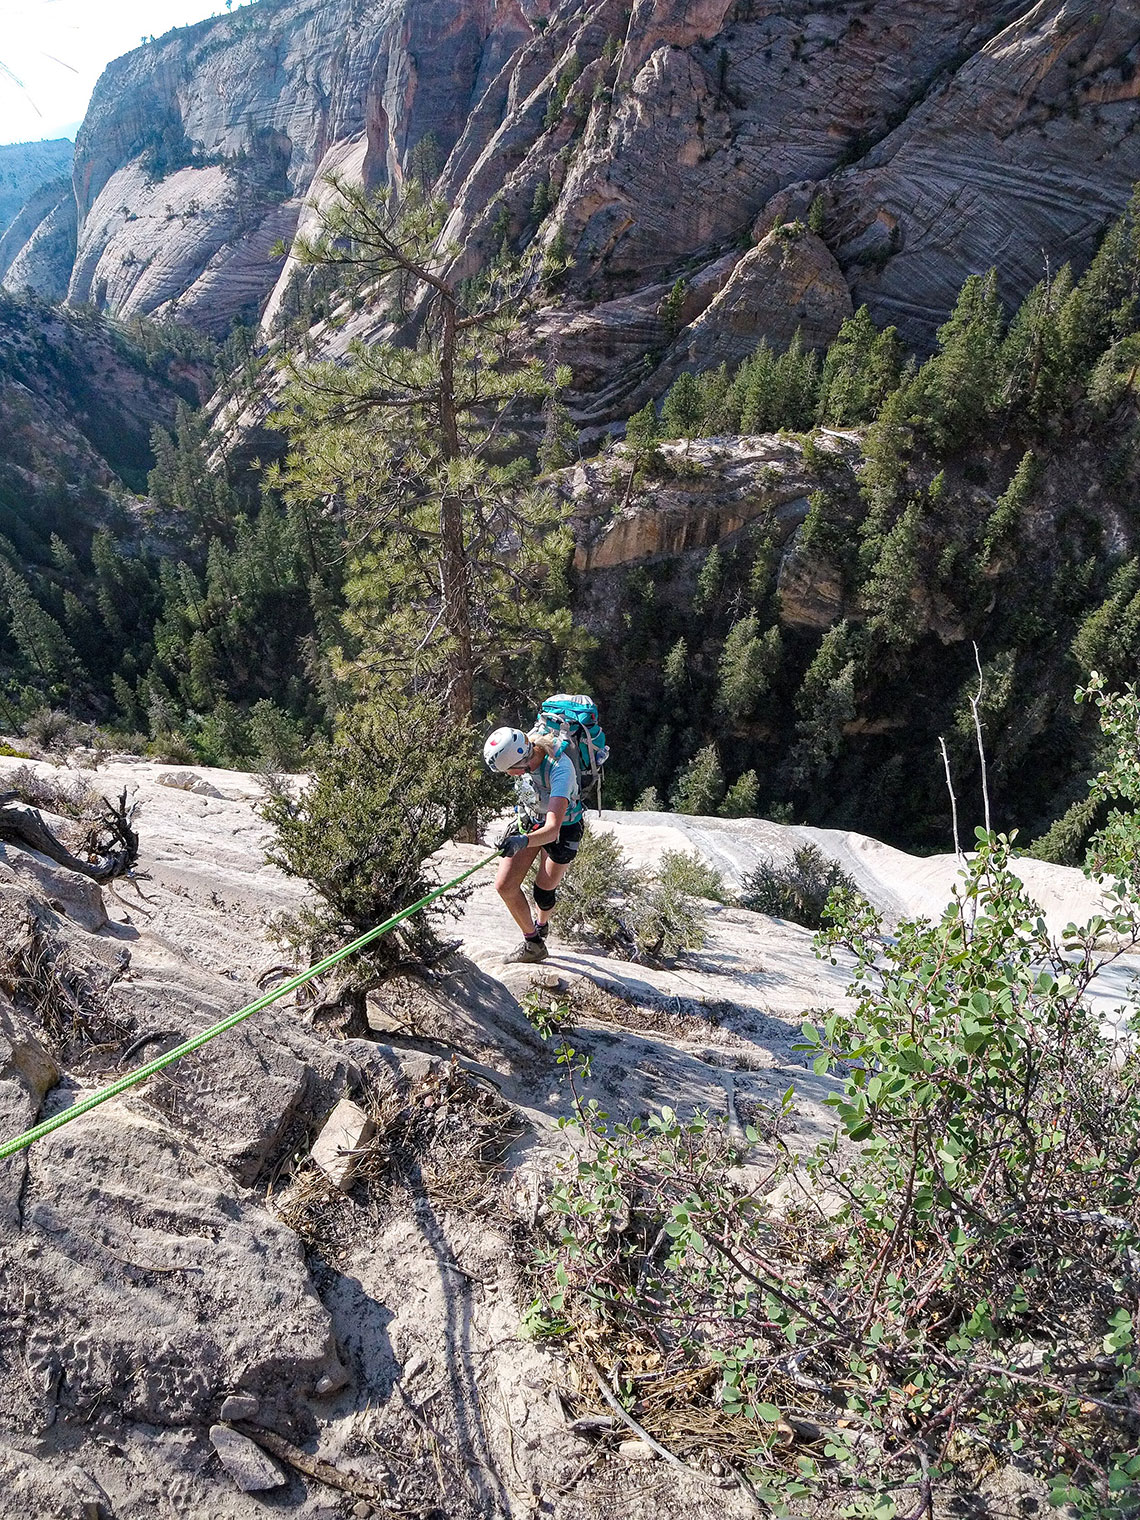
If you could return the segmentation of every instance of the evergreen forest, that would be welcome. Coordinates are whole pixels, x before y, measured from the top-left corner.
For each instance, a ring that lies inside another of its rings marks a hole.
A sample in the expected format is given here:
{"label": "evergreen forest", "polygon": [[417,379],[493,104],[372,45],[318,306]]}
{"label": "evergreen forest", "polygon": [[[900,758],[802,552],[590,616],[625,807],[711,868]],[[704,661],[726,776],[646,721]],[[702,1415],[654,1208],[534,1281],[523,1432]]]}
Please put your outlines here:
{"label": "evergreen forest", "polygon": [[[1050,270],[1015,310],[1007,309],[996,270],[969,277],[929,356],[909,355],[860,308],[824,354],[763,344],[742,365],[685,373],[614,435],[584,443],[561,397],[572,376],[543,367],[527,346],[528,315],[558,279],[549,259],[539,288],[507,250],[485,275],[452,288],[432,273],[429,254],[446,214],[426,183],[399,206],[344,185],[317,235],[294,246],[310,294],[267,345],[242,328],[223,346],[158,323],[122,327],[88,314],[141,370],[188,362],[213,369],[208,408],[181,399],[173,425],[152,430],[145,500],[102,486],[91,501],[6,464],[0,484],[0,700],[10,733],[207,764],[297,770],[365,711],[437,710],[465,740],[490,721],[524,722],[549,689],[595,690],[615,756],[605,786],[608,806],[773,817],[862,830],[916,850],[950,845],[940,739],[961,790],[980,786],[973,704],[985,732],[994,820],[1052,860],[1076,862],[1096,821],[1086,782],[1098,765],[1096,727],[1072,693],[1095,670],[1116,686],[1134,676],[1140,651],[1137,370],[1140,365],[1140,199],[1107,231],[1089,268]],[[707,549],[626,567],[614,582],[607,619],[589,615],[583,578],[572,569],[570,467],[598,456],[602,518],[638,508],[671,483],[710,475],[724,439],[776,432],[796,446],[813,488],[793,533],[761,504],[744,528]],[[388,340],[352,340],[342,361],[312,360],[299,336],[316,292],[320,313],[378,310],[390,318]],[[782,578],[793,563],[799,576],[839,588],[828,627],[805,628],[782,619]],[[275,402],[258,437],[267,462],[228,451],[227,416],[272,394]],[[854,455],[830,446],[837,434],[855,442]]]}

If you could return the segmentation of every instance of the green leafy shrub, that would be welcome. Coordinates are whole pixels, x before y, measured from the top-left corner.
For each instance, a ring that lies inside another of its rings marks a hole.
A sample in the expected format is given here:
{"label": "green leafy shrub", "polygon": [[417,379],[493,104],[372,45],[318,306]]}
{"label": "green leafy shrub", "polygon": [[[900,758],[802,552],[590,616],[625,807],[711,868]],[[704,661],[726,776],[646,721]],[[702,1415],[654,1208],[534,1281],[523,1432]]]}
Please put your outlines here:
{"label": "green leafy shrub", "polygon": [[[758,1149],[766,1125],[750,1124],[735,1144],[723,1118],[663,1110],[648,1120],[614,1125],[581,1091],[582,1062],[565,1043],[559,1051],[586,1146],[554,1187],[535,1261],[537,1294],[526,1319],[533,1333],[589,1345],[598,1362],[655,1368],[637,1376],[638,1419],[682,1458],[712,1448],[743,1466],[757,1497],[777,1514],[804,1500],[818,1513],[886,1518],[952,1511],[1011,1461],[1048,1487],[1052,1502],[1098,1520],[1123,1520],[1140,1502],[1135,1289],[1140,1251],[1140,1204],[1133,1181],[1140,1152],[1140,1064],[1134,1046],[1114,1050],[1084,998],[1096,971],[1140,938],[1140,903],[1117,894],[1109,913],[1054,940],[1011,867],[1008,840],[982,832],[959,892],[938,922],[906,920],[888,935],[868,904],[842,893],[820,952],[855,959],[850,1007],[805,1025],[803,1049],[819,1074],[839,1079],[830,1102],[847,1142],[823,1141],[799,1159],[775,1144],[768,1174],[750,1182],[738,1166],[741,1145]],[[769,1203],[772,1187],[794,1176],[790,1205]],[[688,1374],[689,1419],[679,1411],[675,1392]]]}
{"label": "green leafy shrub", "polygon": [[[375,925],[429,892],[430,882],[422,862],[475,816],[487,793],[488,779],[469,759],[479,751],[474,732],[462,729],[439,707],[426,703],[393,709],[377,703],[360,705],[345,716],[335,737],[315,752],[312,781],[301,791],[278,789],[263,805],[275,837],[267,858],[289,874],[307,880],[318,895],[318,903],[281,926],[288,937],[314,955],[326,953],[349,937]],[[442,948],[433,926],[440,908],[419,912],[353,960],[351,975],[358,990],[371,984],[407,959],[432,960]]]}
{"label": "green leafy shrub", "polygon": [[813,929],[819,929],[824,921],[831,893],[837,889],[855,892],[856,883],[837,862],[824,855],[816,845],[808,843],[796,849],[791,860],[778,864],[774,861],[763,862],[743,879],[739,904],[752,911],[788,920]]}
{"label": "green leafy shrub", "polygon": [[684,852],[664,852],[660,873],[639,870],[632,865],[613,834],[587,829],[572,870],[568,872],[560,892],[558,927],[568,938],[604,948],[607,952],[635,960],[674,960],[686,951],[702,948],[706,940],[707,908],[703,901],[721,888],[719,874]]}
{"label": "green leafy shrub", "polygon": [[667,850],[662,853],[659,872],[660,879],[672,889],[687,893],[691,896],[727,904],[729,896],[721,873],[704,861],[696,851]]}
{"label": "green leafy shrub", "polygon": [[1088,843],[1087,867],[1098,876],[1116,878],[1118,889],[1140,894],[1140,693],[1135,684],[1128,684],[1122,692],[1109,692],[1102,677],[1094,671],[1086,687],[1077,690],[1077,702],[1091,701],[1097,706],[1100,727],[1108,749],[1108,762],[1090,784],[1089,801],[1100,808],[1109,807],[1107,818]]}

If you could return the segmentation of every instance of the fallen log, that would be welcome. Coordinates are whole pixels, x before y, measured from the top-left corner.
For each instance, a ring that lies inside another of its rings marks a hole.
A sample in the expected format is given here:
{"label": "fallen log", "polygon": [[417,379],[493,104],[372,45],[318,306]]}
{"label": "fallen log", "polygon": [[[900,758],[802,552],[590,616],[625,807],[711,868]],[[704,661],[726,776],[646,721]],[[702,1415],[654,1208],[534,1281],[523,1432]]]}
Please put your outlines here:
{"label": "fallen log", "polygon": [[10,791],[0,793],[0,839],[38,852],[67,868],[102,884],[127,874],[138,860],[139,838],[132,826],[134,808],[128,809],[124,787],[116,808],[104,797],[104,811],[91,835],[91,859],[85,859],[72,853],[52,832],[37,809],[19,800],[18,792]]}

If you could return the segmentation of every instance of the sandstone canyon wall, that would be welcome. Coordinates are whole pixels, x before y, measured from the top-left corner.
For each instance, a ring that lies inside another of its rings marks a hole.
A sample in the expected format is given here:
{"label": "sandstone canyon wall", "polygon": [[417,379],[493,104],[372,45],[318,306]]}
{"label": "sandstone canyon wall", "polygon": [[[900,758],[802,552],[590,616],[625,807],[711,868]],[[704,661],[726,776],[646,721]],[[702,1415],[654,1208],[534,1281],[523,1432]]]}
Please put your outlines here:
{"label": "sandstone canyon wall", "polygon": [[[174,32],[114,62],[101,79],[76,146],[74,185],[77,231],[67,298],[118,314],[169,314],[219,335],[235,320],[275,315],[293,271],[271,255],[293,232],[322,176],[334,169],[376,184],[400,181],[429,143],[442,168],[439,189],[453,207],[446,237],[461,249],[453,272],[470,273],[508,239],[516,248],[564,246],[574,262],[544,330],[578,375],[579,411],[618,414],[639,402],[651,371],[660,386],[682,367],[738,357],[763,335],[784,342],[798,324],[812,342],[825,343],[848,310],[864,301],[915,347],[927,347],[966,275],[998,262],[1009,301],[1068,257],[1081,267],[1139,176],[1140,0],[953,0],[949,3],[763,3],[759,0],[596,0],[546,8],[532,0],[265,0],[238,13]],[[68,212],[57,205],[23,248],[9,250],[8,285],[57,290]],[[821,236],[764,253],[766,236],[819,201]],[[690,282],[680,330],[665,319],[662,297],[680,275]]]}
{"label": "sandstone canyon wall", "polygon": [[0,235],[7,230],[23,206],[45,185],[70,173],[73,155],[73,145],[67,138],[47,141],[0,145]]}

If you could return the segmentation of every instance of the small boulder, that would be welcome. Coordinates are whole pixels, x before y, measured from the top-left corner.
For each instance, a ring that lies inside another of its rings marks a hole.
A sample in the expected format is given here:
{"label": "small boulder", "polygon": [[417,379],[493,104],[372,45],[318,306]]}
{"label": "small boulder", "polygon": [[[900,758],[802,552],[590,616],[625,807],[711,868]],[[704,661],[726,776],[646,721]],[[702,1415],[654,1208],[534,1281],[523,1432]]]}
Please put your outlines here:
{"label": "small boulder", "polygon": [[370,1140],[375,1130],[374,1124],[357,1104],[348,1099],[341,1099],[325,1123],[312,1148],[312,1159],[338,1189],[345,1191],[348,1186],[357,1161],[356,1151]]}
{"label": "small boulder", "polygon": [[226,1425],[216,1424],[209,1430],[209,1438],[222,1464],[241,1492],[257,1492],[282,1486],[287,1482],[286,1476],[276,1462],[253,1441]]}
{"label": "small boulder", "polygon": [[190,771],[165,772],[156,777],[156,784],[185,791],[205,797],[222,798],[223,794],[210,782]]}
{"label": "small boulder", "polygon": [[223,1402],[220,1413],[222,1421],[252,1420],[257,1417],[260,1407],[260,1401],[253,1395],[239,1393],[227,1397]]}

